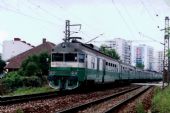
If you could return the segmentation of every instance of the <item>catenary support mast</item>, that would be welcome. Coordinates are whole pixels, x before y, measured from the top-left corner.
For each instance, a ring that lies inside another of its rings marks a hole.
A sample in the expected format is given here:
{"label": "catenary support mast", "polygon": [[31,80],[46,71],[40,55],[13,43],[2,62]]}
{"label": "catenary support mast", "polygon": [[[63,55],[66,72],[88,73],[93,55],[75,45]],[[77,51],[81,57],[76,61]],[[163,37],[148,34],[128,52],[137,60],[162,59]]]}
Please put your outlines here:
{"label": "catenary support mast", "polygon": [[[65,42],[69,42],[71,38],[72,40],[81,39],[80,37],[70,37],[71,33],[70,35],[71,32],[70,27],[73,26],[78,26],[79,28],[79,32],[81,28],[81,24],[72,24],[71,26],[70,21],[71,20],[66,20],[65,29],[65,36],[64,40]],[[73,31],[73,33],[79,33],[74,31]]]}
{"label": "catenary support mast", "polygon": [[170,65],[170,59],[168,54],[169,46],[169,17],[165,17],[165,27],[164,31],[165,29],[164,42],[164,61],[163,65],[164,63],[163,74],[163,86],[164,88],[164,83],[165,81],[168,82],[169,85],[169,80],[170,68],[169,63]]}

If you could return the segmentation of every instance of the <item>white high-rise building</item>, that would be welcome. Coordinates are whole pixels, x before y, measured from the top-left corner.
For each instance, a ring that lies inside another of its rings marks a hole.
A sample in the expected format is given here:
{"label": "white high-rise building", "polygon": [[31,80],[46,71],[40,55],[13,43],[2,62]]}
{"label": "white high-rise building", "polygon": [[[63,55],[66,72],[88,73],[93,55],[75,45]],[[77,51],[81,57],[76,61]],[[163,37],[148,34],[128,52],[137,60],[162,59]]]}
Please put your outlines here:
{"label": "white high-rise building", "polygon": [[154,61],[153,55],[154,51],[153,47],[145,45],[146,44],[141,44],[139,45],[134,47],[134,59],[135,65],[138,64],[143,64],[144,65],[144,69],[147,70],[154,70],[154,63],[153,65]]}
{"label": "white high-rise building", "polygon": [[107,46],[113,49],[115,49],[119,56],[121,61],[127,64],[131,64],[131,47],[132,49],[131,41],[128,41],[124,39],[119,38],[115,38],[115,39],[112,40],[114,41],[108,41],[106,44]]}
{"label": "white high-rise building", "polygon": [[157,51],[155,56],[155,60],[154,63],[155,61],[154,65],[155,63],[154,70],[158,72],[163,72],[163,66],[164,52],[162,51]]}
{"label": "white high-rise building", "polygon": [[3,45],[2,58],[5,62],[6,61],[15,56],[28,50],[34,47],[30,44],[25,42],[26,41],[21,41],[20,38],[14,38],[14,40],[6,41],[3,42]]}

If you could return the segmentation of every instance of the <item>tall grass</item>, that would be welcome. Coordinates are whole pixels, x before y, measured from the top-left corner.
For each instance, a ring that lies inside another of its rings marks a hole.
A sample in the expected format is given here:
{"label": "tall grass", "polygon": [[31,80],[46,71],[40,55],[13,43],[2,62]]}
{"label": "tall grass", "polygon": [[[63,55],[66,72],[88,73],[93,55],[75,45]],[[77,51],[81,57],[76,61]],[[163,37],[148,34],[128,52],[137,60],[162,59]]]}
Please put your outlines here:
{"label": "tall grass", "polygon": [[159,88],[158,87],[155,91],[154,99],[153,97],[152,104],[152,109],[153,113],[170,113],[170,86],[167,87],[167,88],[163,90]]}
{"label": "tall grass", "polygon": [[43,93],[45,92],[56,91],[48,86],[43,86],[45,87],[27,87],[19,88],[16,90],[8,94],[7,95],[7,96],[11,96],[22,95],[30,94]]}
{"label": "tall grass", "polygon": [[141,101],[140,100],[137,104],[136,109],[136,113],[145,113],[144,107]]}

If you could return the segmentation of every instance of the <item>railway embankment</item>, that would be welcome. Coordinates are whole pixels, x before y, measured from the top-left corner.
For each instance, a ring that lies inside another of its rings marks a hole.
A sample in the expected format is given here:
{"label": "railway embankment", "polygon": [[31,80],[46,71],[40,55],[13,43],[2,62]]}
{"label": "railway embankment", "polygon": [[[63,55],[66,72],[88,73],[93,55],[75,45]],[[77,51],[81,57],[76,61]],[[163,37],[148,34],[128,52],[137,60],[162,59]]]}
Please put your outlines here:
{"label": "railway embankment", "polygon": [[154,87],[150,89],[146,92],[140,96],[136,99],[130,102],[126,105],[122,106],[117,113],[170,113],[170,109],[169,105],[170,101],[170,86],[168,86],[164,89],[161,89],[161,87]]}
{"label": "railway embankment", "polygon": [[131,101],[127,104],[122,106],[117,112],[118,113],[147,113],[151,111],[152,101],[152,99],[154,95],[154,90],[155,88],[153,87],[151,88],[137,98]]}
{"label": "railway embankment", "polygon": [[152,100],[152,113],[170,113],[170,106],[169,108],[170,100],[170,86],[168,86],[162,90],[161,88],[156,88],[154,92],[154,96]]}

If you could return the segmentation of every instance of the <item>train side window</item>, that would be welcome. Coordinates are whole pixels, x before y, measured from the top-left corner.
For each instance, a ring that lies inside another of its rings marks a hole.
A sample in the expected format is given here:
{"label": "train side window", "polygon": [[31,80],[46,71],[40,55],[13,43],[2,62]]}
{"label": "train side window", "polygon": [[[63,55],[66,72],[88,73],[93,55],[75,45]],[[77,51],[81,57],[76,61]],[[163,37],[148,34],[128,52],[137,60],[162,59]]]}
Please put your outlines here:
{"label": "train side window", "polygon": [[106,62],[106,65],[108,65],[108,62]]}
{"label": "train side window", "polygon": [[95,58],[92,57],[91,62],[91,68],[94,69],[95,67]]}
{"label": "train side window", "polygon": [[85,55],[80,53],[79,54],[79,62],[84,63],[85,57]]}

